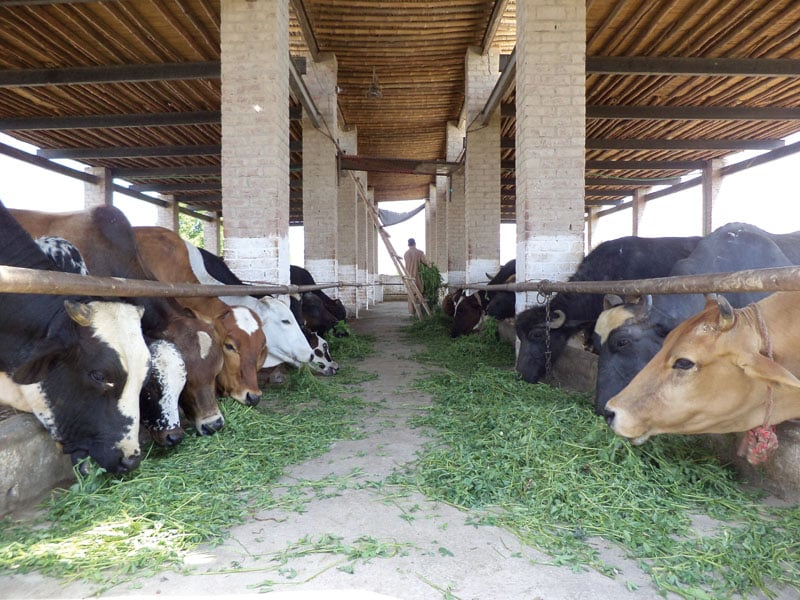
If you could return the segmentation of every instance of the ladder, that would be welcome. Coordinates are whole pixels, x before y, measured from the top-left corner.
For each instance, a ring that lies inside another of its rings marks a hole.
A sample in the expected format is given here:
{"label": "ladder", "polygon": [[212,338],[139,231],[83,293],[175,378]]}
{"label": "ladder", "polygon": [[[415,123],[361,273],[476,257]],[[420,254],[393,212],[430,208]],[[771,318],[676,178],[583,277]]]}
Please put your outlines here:
{"label": "ladder", "polygon": [[400,274],[407,291],[408,295],[412,298],[415,315],[419,318],[423,317],[423,310],[430,317],[431,311],[421,291],[417,286],[415,278],[409,276],[404,264],[391,243],[389,238],[389,234],[385,231],[379,215],[375,206],[371,204],[361,182],[351,173],[350,175],[354,178],[359,195],[366,206],[369,214],[374,225],[377,229],[398,272]]}

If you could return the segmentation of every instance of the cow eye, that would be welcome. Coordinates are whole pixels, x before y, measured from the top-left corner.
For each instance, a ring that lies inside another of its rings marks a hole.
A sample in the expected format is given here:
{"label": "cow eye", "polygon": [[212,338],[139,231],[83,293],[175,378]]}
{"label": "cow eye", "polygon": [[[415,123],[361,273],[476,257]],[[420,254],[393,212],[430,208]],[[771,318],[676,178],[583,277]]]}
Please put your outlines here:
{"label": "cow eye", "polygon": [[695,367],[695,363],[689,359],[683,358],[679,358],[674,362],[673,367],[675,369],[685,370],[689,370]]}
{"label": "cow eye", "polygon": [[235,352],[237,350],[236,349],[233,344],[229,343],[231,342],[226,342],[224,345],[225,349],[231,352]]}
{"label": "cow eye", "polygon": [[89,376],[93,381],[99,384],[103,384],[106,382],[106,378],[105,374],[101,371],[97,370],[92,370],[94,371],[90,371]]}
{"label": "cow eye", "polygon": [[629,345],[631,341],[630,338],[625,337],[621,337],[616,339],[614,345],[616,349],[622,349]]}

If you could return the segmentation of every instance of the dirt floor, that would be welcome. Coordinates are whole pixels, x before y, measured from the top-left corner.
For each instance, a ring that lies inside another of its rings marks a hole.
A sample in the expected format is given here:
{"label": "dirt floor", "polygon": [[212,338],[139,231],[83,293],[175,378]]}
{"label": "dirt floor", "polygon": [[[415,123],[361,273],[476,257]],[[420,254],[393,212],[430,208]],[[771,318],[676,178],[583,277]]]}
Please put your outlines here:
{"label": "dirt floor", "polygon": [[[409,322],[404,302],[387,302],[362,312],[351,324],[354,331],[392,342],[375,344],[376,353],[358,366],[380,377],[363,384],[361,396],[373,402],[375,407],[362,411],[363,439],[336,443],[327,454],[289,469],[283,480],[288,487],[302,482],[310,492],[305,512],[270,510],[257,514],[252,521],[234,529],[226,544],[196,552],[186,573],[166,572],[103,592],[102,598],[244,596],[269,591],[269,598],[314,599],[493,600],[560,600],[627,598],[642,600],[660,598],[649,578],[612,548],[601,548],[610,561],[622,570],[614,580],[594,571],[573,572],[571,568],[550,566],[548,557],[520,543],[513,535],[499,528],[469,525],[470,515],[455,508],[380,483],[395,470],[414,460],[416,454],[429,439],[424,431],[410,426],[407,420],[424,410],[431,400],[408,387],[409,382],[427,367],[410,360],[412,348],[399,340],[398,329]],[[94,595],[95,588],[81,583],[68,584],[34,575],[0,577],[0,598],[80,598]],[[340,553],[309,552],[278,565],[273,559],[278,552],[305,544],[319,549],[327,541],[354,546],[374,543],[375,549],[353,563]]]}

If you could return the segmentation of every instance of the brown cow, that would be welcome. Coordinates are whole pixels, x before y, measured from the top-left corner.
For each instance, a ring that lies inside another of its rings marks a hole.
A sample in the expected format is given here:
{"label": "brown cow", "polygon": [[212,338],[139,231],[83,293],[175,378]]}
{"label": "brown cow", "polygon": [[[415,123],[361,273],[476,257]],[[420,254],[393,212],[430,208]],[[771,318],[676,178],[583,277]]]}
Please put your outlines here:
{"label": "brown cow", "polygon": [[[146,336],[172,342],[178,349],[185,362],[187,381],[180,395],[180,406],[201,435],[213,434],[225,425],[216,397],[215,380],[222,367],[222,352],[214,342],[214,328],[191,315],[172,298],[142,298],[138,300],[145,309],[141,327]],[[146,269],[139,257],[130,223],[120,210],[111,206],[101,206],[85,211],[58,213],[10,209],[13,216],[32,237],[59,236],[69,240],[77,247],[93,275],[155,280],[155,276]]]}
{"label": "brown cow", "polygon": [[732,309],[723,296],[710,296],[703,311],[684,321],[669,333],[662,348],[625,388],[608,402],[605,415],[610,427],[619,435],[630,439],[635,444],[641,444],[653,435],[665,433],[690,434],[742,432],[800,417],[800,324],[800,292],[780,292],[740,309]]}
{"label": "brown cow", "polygon": [[[217,376],[218,391],[223,395],[230,396],[246,405],[256,405],[262,396],[258,384],[258,370],[265,361],[267,354],[267,343],[260,317],[247,306],[229,306],[216,297],[180,297],[179,303],[214,325],[217,341],[223,349],[223,369]],[[160,227],[134,227],[134,234],[139,251],[145,265],[160,281],[176,283],[200,283],[192,270],[184,240],[173,231]]]}

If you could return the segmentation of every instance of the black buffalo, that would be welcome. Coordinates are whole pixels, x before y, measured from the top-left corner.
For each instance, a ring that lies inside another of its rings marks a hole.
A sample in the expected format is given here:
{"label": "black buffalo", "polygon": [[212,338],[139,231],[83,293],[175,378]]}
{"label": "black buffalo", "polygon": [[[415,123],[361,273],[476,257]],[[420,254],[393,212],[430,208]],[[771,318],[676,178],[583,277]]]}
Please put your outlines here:
{"label": "black buffalo", "polygon": [[[555,363],[572,335],[582,330],[590,331],[603,309],[603,294],[560,293],[553,296],[548,309],[545,305],[536,306],[519,313],[516,318],[516,332],[520,345],[516,368],[526,382],[536,383],[545,375],[548,364]],[[651,238],[628,236],[601,243],[584,258],[569,281],[608,281],[666,276],[677,261],[688,256],[694,250],[701,237],[669,237]]]}
{"label": "black buffalo", "polygon": [[[661,294],[653,297],[646,296],[636,302],[622,304],[602,313],[595,328],[594,343],[599,355],[595,400],[595,412],[601,415],[608,401],[623,389],[662,347],[665,336],[681,322],[705,308],[705,297],[701,294]],[[690,256],[676,263],[669,274],[674,276],[732,272],[749,269],[788,266],[793,264],[768,233],[754,226],[740,223],[730,223],[716,230],[701,240]],[[741,307],[764,298],[768,294],[755,292],[724,293],[732,307]]]}

